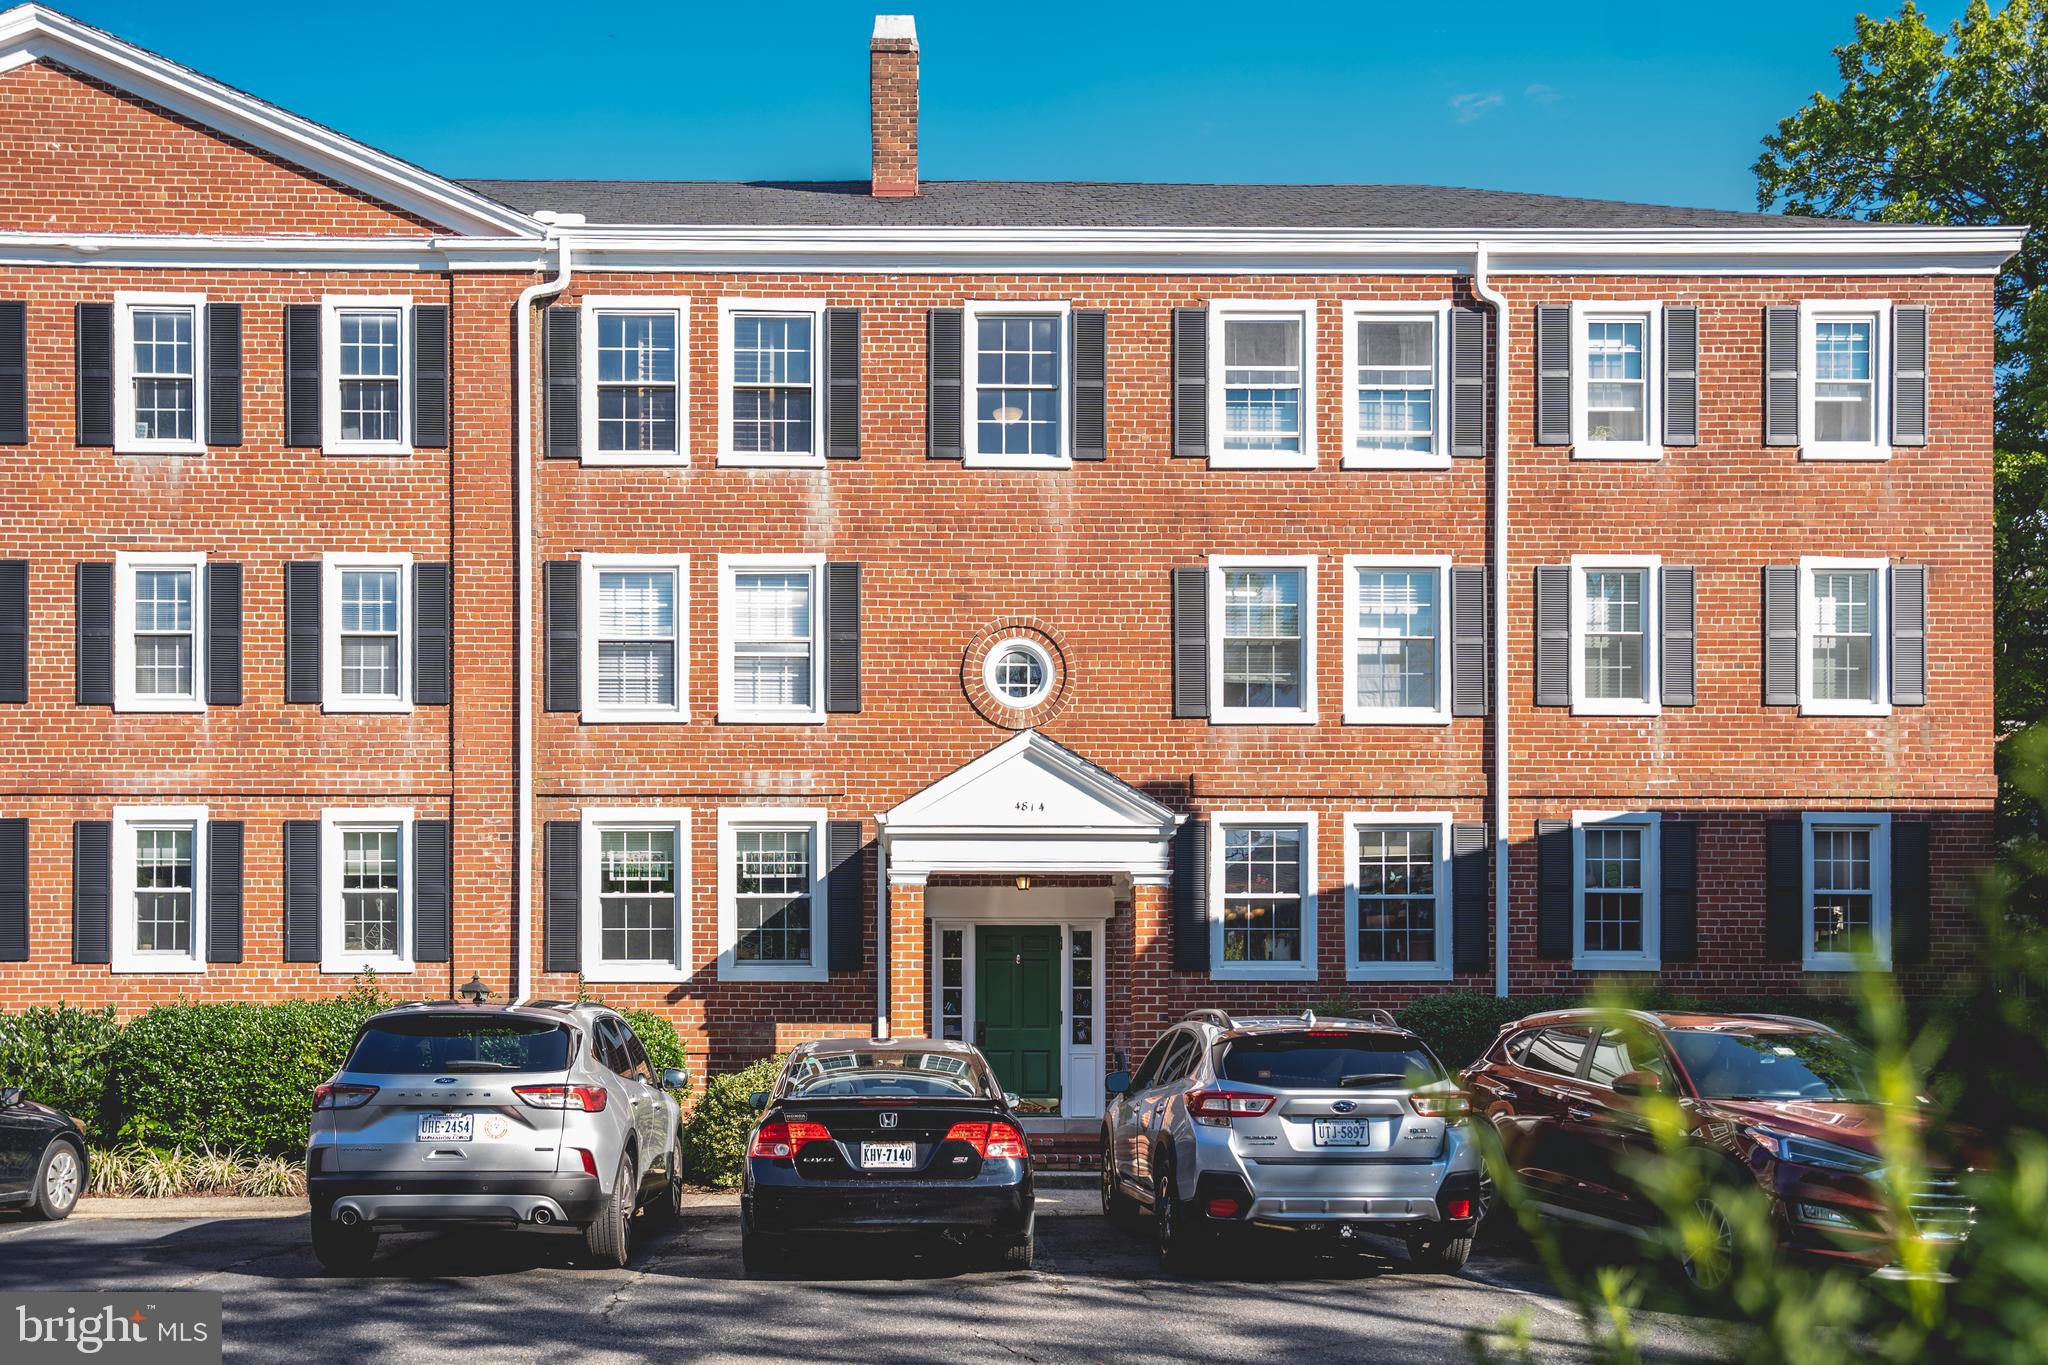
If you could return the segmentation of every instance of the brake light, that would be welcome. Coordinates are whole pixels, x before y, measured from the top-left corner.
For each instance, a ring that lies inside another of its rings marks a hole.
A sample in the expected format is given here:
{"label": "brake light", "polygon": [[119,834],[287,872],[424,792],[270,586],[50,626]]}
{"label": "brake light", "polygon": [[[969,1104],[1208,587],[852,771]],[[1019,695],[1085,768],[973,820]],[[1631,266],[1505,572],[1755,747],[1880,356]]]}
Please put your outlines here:
{"label": "brake light", "polygon": [[378,1087],[352,1084],[320,1084],[315,1087],[313,1108],[317,1110],[328,1109],[349,1109],[361,1106],[377,1093]]}
{"label": "brake light", "polygon": [[1025,1159],[1028,1155],[1023,1135],[1018,1128],[1007,1122],[958,1122],[948,1130],[944,1140],[967,1142],[983,1159]]}
{"label": "brake light", "polygon": [[1188,1097],[1189,1110],[1196,1123],[1212,1126],[1228,1126],[1234,1117],[1259,1117],[1270,1111],[1277,1099],[1275,1095],[1219,1090],[1204,1090],[1191,1093]]}
{"label": "brake light", "polygon": [[572,1086],[555,1084],[514,1087],[514,1093],[527,1105],[539,1108],[599,1112],[606,1108],[608,1092],[602,1086]]}
{"label": "brake light", "polygon": [[791,1158],[809,1141],[830,1141],[830,1134],[826,1125],[810,1122],[787,1122],[775,1121],[762,1123],[756,1131],[750,1150],[750,1156],[765,1158]]}
{"label": "brake light", "polygon": [[1417,1093],[1410,1096],[1410,1101],[1417,1115],[1424,1118],[1437,1118],[1453,1121],[1467,1117],[1472,1112],[1471,1097],[1463,1092],[1438,1092],[1434,1093]]}

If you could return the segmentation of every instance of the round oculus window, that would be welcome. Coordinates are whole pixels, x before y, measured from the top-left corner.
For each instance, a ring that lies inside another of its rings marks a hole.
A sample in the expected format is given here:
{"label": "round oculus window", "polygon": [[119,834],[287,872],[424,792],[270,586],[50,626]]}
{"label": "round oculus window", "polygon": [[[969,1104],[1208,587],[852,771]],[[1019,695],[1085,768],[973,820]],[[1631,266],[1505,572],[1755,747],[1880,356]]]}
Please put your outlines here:
{"label": "round oculus window", "polygon": [[1050,695],[1054,679],[1052,661],[1048,652],[1037,643],[1022,639],[1011,639],[1000,642],[988,652],[984,669],[984,679],[990,693],[1006,706],[1021,710],[1037,706]]}

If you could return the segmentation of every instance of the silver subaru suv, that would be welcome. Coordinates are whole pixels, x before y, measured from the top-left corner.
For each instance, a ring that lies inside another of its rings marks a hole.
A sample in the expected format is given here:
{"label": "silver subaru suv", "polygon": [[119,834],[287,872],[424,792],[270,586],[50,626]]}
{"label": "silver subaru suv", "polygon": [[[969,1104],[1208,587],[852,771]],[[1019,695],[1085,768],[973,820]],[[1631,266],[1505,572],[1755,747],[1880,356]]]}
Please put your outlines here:
{"label": "silver subaru suv", "polygon": [[1102,1188],[1104,1211],[1114,1222],[1147,1207],[1162,1259],[1173,1269],[1201,1266],[1229,1232],[1251,1225],[1317,1232],[1347,1243],[1368,1232],[1404,1238],[1415,1268],[1446,1273],[1463,1267],[1485,1202],[1481,1156],[1468,1122],[1470,1103],[1425,1043],[1382,1011],[1366,1011],[1364,1019],[1299,1016],[1240,1018],[1209,1008],[1193,1012],[1158,1040],[1134,1074],[1112,1073],[1103,1131]]}
{"label": "silver subaru suv", "polygon": [[315,1092],[307,1164],[313,1250],[322,1266],[335,1273],[357,1273],[369,1266],[381,1231],[472,1223],[580,1229],[588,1257],[602,1266],[626,1264],[634,1217],[644,1207],[673,1217],[682,1199],[677,1093],[688,1084],[682,1070],[653,1071],[645,1048],[621,1015],[596,1003],[536,1002],[520,1006],[463,1005],[445,1001],[408,1004],[378,1013],[363,1024],[341,1069]]}

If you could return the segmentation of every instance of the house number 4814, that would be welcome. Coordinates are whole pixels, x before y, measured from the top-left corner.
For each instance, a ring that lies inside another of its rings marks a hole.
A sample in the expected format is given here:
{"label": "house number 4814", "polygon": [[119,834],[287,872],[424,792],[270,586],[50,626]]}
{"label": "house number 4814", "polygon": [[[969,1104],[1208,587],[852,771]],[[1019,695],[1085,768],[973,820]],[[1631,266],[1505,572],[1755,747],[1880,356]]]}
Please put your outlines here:
{"label": "house number 4814", "polygon": [[1046,807],[1043,801],[1019,800],[1014,803],[1014,809],[1019,812],[1043,812]]}

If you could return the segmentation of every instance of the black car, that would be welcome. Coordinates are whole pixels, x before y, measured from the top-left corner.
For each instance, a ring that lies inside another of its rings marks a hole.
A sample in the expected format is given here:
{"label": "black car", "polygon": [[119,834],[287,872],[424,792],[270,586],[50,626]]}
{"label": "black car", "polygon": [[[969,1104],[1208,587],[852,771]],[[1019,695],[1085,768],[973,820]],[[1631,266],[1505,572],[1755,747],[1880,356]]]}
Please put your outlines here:
{"label": "black car", "polygon": [[750,1272],[778,1266],[795,1239],[814,1233],[928,1233],[983,1250],[1002,1268],[1029,1269],[1034,1257],[1034,1205],[1030,1156],[1016,1113],[984,1057],[972,1046],[949,1041],[848,1039],[803,1044],[791,1053],[771,1092],[752,1097],[761,1115],[750,1134],[741,1201],[743,1262]]}
{"label": "black car", "polygon": [[48,1220],[64,1219],[71,1213],[87,1184],[87,1156],[82,1132],[76,1122],[56,1110],[26,1098],[19,1087],[0,1087],[0,1209],[25,1207],[35,1215]]}

